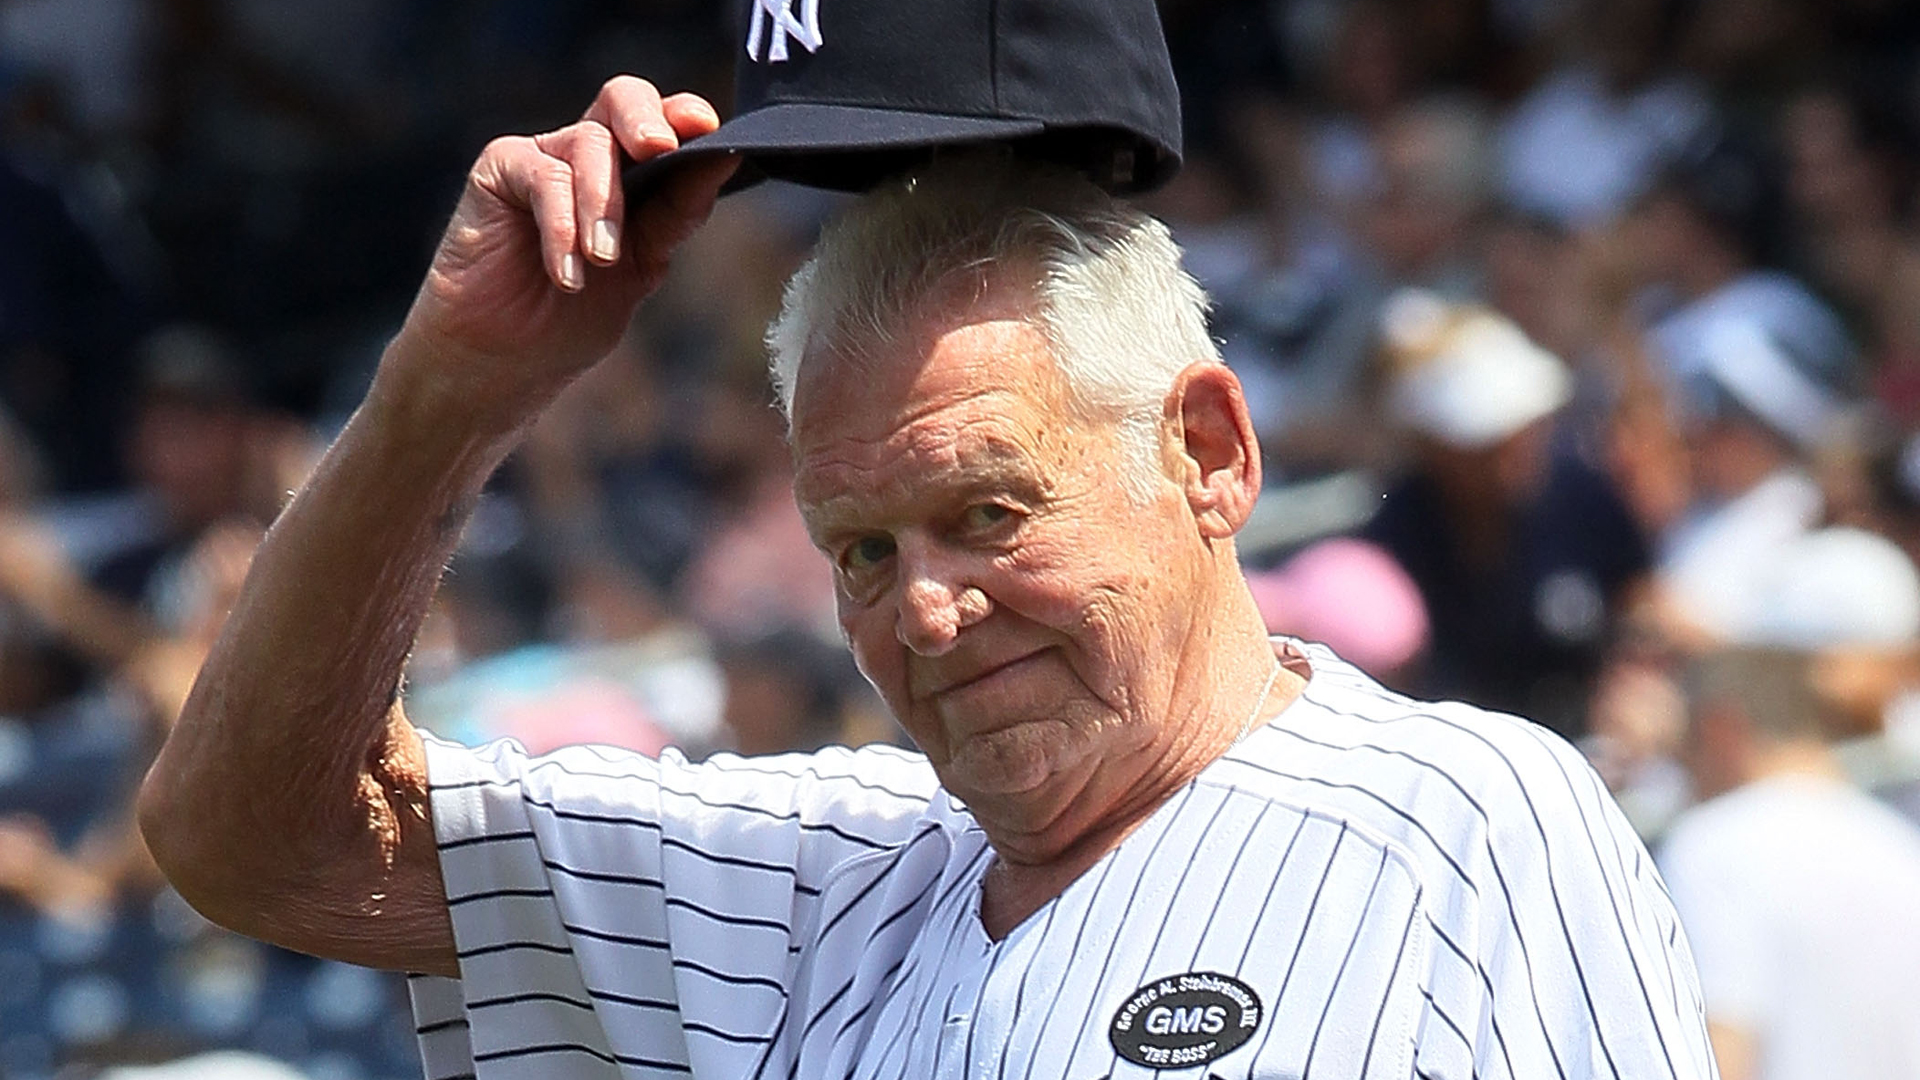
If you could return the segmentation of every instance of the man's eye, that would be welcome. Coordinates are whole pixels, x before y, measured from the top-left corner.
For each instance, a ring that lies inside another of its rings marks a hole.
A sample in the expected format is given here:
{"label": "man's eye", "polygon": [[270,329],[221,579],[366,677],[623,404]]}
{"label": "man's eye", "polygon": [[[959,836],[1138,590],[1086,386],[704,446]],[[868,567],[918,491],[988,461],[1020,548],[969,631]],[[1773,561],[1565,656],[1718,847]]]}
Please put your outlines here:
{"label": "man's eye", "polygon": [[970,530],[986,530],[1003,523],[1012,517],[1013,512],[1005,506],[993,503],[981,503],[968,507],[964,514],[963,521],[965,527]]}
{"label": "man's eye", "polygon": [[863,538],[850,545],[843,556],[844,565],[849,570],[864,570],[879,564],[894,553],[895,545],[891,538],[875,536]]}

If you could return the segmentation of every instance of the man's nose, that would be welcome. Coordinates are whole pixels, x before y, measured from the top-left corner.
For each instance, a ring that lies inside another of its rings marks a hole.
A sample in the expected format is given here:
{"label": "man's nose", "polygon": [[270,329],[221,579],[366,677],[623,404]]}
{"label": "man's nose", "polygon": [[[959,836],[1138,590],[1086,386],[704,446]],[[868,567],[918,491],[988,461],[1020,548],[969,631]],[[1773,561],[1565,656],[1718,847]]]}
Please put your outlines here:
{"label": "man's nose", "polygon": [[952,649],[961,631],[978,622],[988,614],[990,603],[984,592],[975,586],[965,584],[950,573],[940,573],[935,566],[924,563],[910,567],[901,589],[896,633],[901,642],[916,653],[929,656],[941,655]]}

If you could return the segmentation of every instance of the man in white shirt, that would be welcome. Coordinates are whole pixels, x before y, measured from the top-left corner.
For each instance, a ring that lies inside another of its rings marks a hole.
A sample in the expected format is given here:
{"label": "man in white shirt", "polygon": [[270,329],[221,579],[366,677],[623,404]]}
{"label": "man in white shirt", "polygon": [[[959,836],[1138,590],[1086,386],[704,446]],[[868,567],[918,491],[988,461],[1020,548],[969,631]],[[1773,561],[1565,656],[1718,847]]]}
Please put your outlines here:
{"label": "man in white shirt", "polygon": [[157,859],[188,899],[219,922],[307,951],[411,971],[429,1080],[572,1077],[1342,1077],[1712,1077],[1689,956],[1650,862],[1577,753],[1523,721],[1393,696],[1323,650],[1269,640],[1233,549],[1260,489],[1259,449],[1239,386],[1206,334],[1203,302],[1162,225],[1077,176],[992,155],[937,164],[864,198],[823,239],[771,333],[774,383],[790,419],[798,500],[816,544],[835,566],[841,625],[862,669],[923,753],[875,749],[699,764],[577,747],[534,761],[509,743],[471,751],[423,737],[408,724],[396,692],[405,655],[471,499],[558,387],[605,353],[729,172],[727,158],[693,164],[627,217],[613,181],[623,154],[643,161],[717,123],[706,103],[623,78],[608,85],[580,125],[490,145],[367,400],[256,556],[248,587],[142,794],[142,819]]}
{"label": "man in white shirt", "polygon": [[1773,648],[1723,652],[1704,661],[1696,675],[1688,764],[1704,802],[1675,819],[1659,861],[1696,953],[1715,1053],[1726,1080],[1909,1080],[1920,1071],[1920,830],[1849,783],[1825,742],[1805,654]]}

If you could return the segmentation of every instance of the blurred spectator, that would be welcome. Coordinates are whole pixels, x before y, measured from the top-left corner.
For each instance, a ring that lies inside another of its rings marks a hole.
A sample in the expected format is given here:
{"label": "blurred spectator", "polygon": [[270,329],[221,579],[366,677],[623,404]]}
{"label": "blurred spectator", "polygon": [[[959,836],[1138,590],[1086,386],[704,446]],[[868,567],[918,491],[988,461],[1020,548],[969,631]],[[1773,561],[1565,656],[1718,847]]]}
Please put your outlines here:
{"label": "blurred spectator", "polygon": [[1828,384],[1845,385],[1856,378],[1854,348],[1838,316],[1796,279],[1776,269],[1787,254],[1783,168],[1768,143],[1744,130],[1715,125],[1704,131],[1664,172],[1635,210],[1629,225],[1638,272],[1651,287],[1645,300],[1656,316],[1650,332],[1654,354],[1677,381],[1691,377],[1713,354],[1715,329],[1734,319],[1754,325],[1779,348]]}
{"label": "blurred spectator", "polygon": [[1827,528],[1810,533],[1789,546],[1776,561],[1754,640],[1807,653],[1808,681],[1837,757],[1858,785],[1888,801],[1920,825],[1920,570],[1896,545],[1879,535],[1853,528]]}
{"label": "blurred spectator", "polygon": [[1307,188],[1319,203],[1332,207],[1340,218],[1355,198],[1377,188],[1382,178],[1374,140],[1379,129],[1419,86],[1413,55],[1412,29],[1405,6],[1378,0],[1357,0],[1342,4],[1301,4],[1292,14],[1293,61],[1307,83],[1319,92],[1307,99],[1323,109],[1307,129],[1302,158]]}
{"label": "blurred spectator", "polygon": [[1585,346],[1586,327],[1580,326],[1582,299],[1579,295],[1579,248],[1573,233],[1549,216],[1507,209],[1493,215],[1484,227],[1485,291],[1487,304],[1514,322],[1535,343],[1572,361],[1573,352]]}
{"label": "blurred spectator", "polygon": [[1376,142],[1380,174],[1361,213],[1361,232],[1388,286],[1426,287],[1456,301],[1478,298],[1483,289],[1476,232],[1490,197],[1489,125],[1483,109],[1468,97],[1428,97],[1394,113],[1380,129]]}
{"label": "blurred spectator", "polygon": [[647,335],[638,327],[612,356],[585,374],[539,421],[518,458],[518,486],[526,514],[565,548],[607,550],[623,557],[652,589],[665,594],[679,578],[715,517],[722,475],[698,450],[684,418],[699,415],[697,403],[679,399],[698,390],[678,389],[663,375]]}
{"label": "blurred spectator", "polygon": [[1267,272],[1242,274],[1219,296],[1223,352],[1246,384],[1253,418],[1281,472],[1369,463],[1377,448],[1355,437],[1355,421],[1364,416],[1368,352],[1382,303],[1394,288],[1419,285],[1458,302],[1479,298],[1485,287],[1480,236],[1489,191],[1488,120],[1480,104],[1465,96],[1434,96],[1393,108],[1376,118],[1367,139],[1367,174],[1363,183],[1322,204],[1330,215],[1322,221],[1293,222]]}
{"label": "blurred spectator", "polygon": [[683,609],[713,636],[731,639],[756,636],[768,628],[802,630],[832,642],[839,640],[831,565],[813,544],[792,497],[791,462],[777,412],[768,407],[763,394],[721,384],[705,402],[710,456],[728,461],[734,471],[733,498],[723,505],[701,552],[690,563],[677,586]]}
{"label": "blurred spectator", "polygon": [[1920,830],[1848,784],[1825,743],[1803,655],[1785,650],[1749,649],[1712,654],[1695,670],[1686,761],[1703,802],[1676,820],[1657,859],[1696,958],[1716,1059],[1725,1080],[1819,1077],[1837,1080],[1909,1080],[1920,1073],[1920,887]]}
{"label": "blurred spectator", "polygon": [[1249,404],[1274,476],[1348,465],[1356,455],[1343,436],[1360,410],[1367,349],[1384,285],[1366,236],[1367,206],[1388,183],[1381,142],[1395,126],[1400,206],[1419,201],[1431,185],[1405,168],[1405,159],[1435,150],[1435,139],[1420,140],[1416,122],[1393,124],[1421,84],[1410,7],[1379,0],[1303,4],[1274,9],[1287,69],[1307,92],[1285,99],[1254,83],[1223,101],[1218,155],[1195,146],[1202,167],[1157,201],[1182,243],[1195,251],[1194,269],[1218,306],[1215,321],[1226,357],[1246,385]]}
{"label": "blurred spectator", "polygon": [[1920,251],[1909,231],[1916,181],[1920,179],[1920,139],[1910,115],[1913,103],[1900,97],[1899,88],[1856,79],[1850,83],[1818,84],[1797,95],[1782,115],[1781,128],[1791,164],[1789,187],[1797,244],[1814,283],[1839,302],[1862,331],[1875,396],[1898,422],[1910,426],[1920,420]]}
{"label": "blurred spectator", "polygon": [[177,627],[185,623],[184,597],[194,586],[181,578],[190,553],[206,530],[229,518],[263,524],[278,507],[278,493],[261,490],[278,477],[269,471],[277,464],[261,437],[263,418],[254,402],[246,371],[221,336],[203,327],[174,326],[155,333],[143,343],[127,457],[144,536],[122,520],[118,547],[92,573],[93,582],[110,595],[141,610],[165,626]]}
{"label": "blurred spectator", "polygon": [[1676,10],[1663,0],[1576,0],[1564,39],[1571,53],[1512,109],[1500,134],[1501,190],[1510,206],[1573,230],[1606,225],[1642,195],[1662,167],[1705,122],[1710,105],[1699,87],[1665,68]]}
{"label": "blurred spectator", "polygon": [[1434,625],[1418,691],[1517,712],[1570,735],[1582,732],[1587,695],[1616,618],[1649,565],[1648,551],[1627,510],[1603,474],[1553,444],[1553,420],[1572,392],[1572,378],[1561,361],[1537,347],[1512,324],[1483,309],[1450,306],[1431,294],[1413,292],[1398,295],[1384,316],[1389,368],[1386,409],[1411,436],[1414,452],[1408,474],[1388,493],[1364,535],[1388,550],[1417,582]]}
{"label": "blurred spectator", "polygon": [[844,648],[799,632],[781,631],[755,639],[722,646],[717,656],[726,680],[725,720],[731,749],[747,755],[816,750],[828,744],[848,742],[854,702],[868,693]]}
{"label": "blurred spectator", "polygon": [[[574,551],[530,579],[532,567],[472,550],[474,528],[469,527],[467,550],[457,556],[411,672],[408,709],[419,725],[443,737],[476,745],[498,738],[514,738],[535,754],[582,742],[613,745],[655,754],[671,744],[697,759],[721,744],[725,681],[705,638],[683,621],[666,618],[656,593],[621,561],[603,554]],[[513,590],[550,585],[554,588],[552,618],[543,625],[526,623],[529,604]]]}
{"label": "blurred spectator", "polygon": [[1411,667],[1429,643],[1429,619],[1417,585],[1387,553],[1373,544],[1350,538],[1333,538],[1310,545],[1273,570],[1248,572],[1248,584],[1270,632],[1326,644],[1347,661],[1388,682],[1405,682]]}
{"label": "blurred spectator", "polygon": [[1865,464],[1863,471],[1868,486],[1872,512],[1869,527],[1885,535],[1901,547],[1910,558],[1920,564],[1920,435],[1895,432],[1880,440],[1873,455]]}
{"label": "blurred spectator", "polygon": [[1380,292],[1374,274],[1332,208],[1309,202],[1297,187],[1295,155],[1302,137],[1296,118],[1267,99],[1246,102],[1236,128],[1255,161],[1242,176],[1230,162],[1202,159],[1198,170],[1181,178],[1154,200],[1156,210],[1166,214],[1188,256],[1187,264],[1215,301],[1213,323],[1227,361],[1241,378],[1272,476],[1283,476],[1346,463],[1360,456],[1347,438],[1352,418],[1361,411],[1364,376]]}
{"label": "blurred spectator", "polygon": [[1588,710],[1589,728],[1581,747],[1640,836],[1650,843],[1662,836],[1677,814],[1693,802],[1692,785],[1680,758],[1687,729],[1687,705],[1680,677],[1689,658],[1673,650],[1666,641],[1629,630],[1605,657]]}
{"label": "blurred spectator", "polygon": [[1826,501],[1812,470],[1816,459],[1842,431],[1848,402],[1827,379],[1835,378],[1830,355],[1825,366],[1806,361],[1758,323],[1726,315],[1701,322],[1679,385],[1682,430],[1689,448],[1694,505],[1665,538],[1659,576],[1666,629],[1680,639],[1751,640],[1757,621],[1765,617],[1763,586],[1784,546],[1823,520]]}
{"label": "blurred spectator", "polygon": [[150,9],[134,0],[12,0],[0,8],[0,63],[17,79],[33,80],[51,88],[76,129],[95,138],[128,135],[147,119],[152,87],[145,66],[152,30]]}
{"label": "blurred spectator", "polygon": [[764,626],[805,629],[829,641],[837,638],[831,568],[814,547],[794,506],[783,469],[766,473],[731,517],[715,534],[707,551],[690,567],[684,583],[686,610],[711,632],[728,637],[747,635]]}

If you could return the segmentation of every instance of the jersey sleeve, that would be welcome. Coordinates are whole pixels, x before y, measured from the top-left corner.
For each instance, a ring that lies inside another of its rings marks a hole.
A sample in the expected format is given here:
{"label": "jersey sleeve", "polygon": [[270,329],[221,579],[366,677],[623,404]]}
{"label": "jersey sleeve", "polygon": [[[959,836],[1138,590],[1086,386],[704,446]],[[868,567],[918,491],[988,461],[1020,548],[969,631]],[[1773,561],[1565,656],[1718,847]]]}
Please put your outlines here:
{"label": "jersey sleeve", "polygon": [[837,865],[906,842],[937,788],[923,758],[886,748],[749,759],[725,755],[694,765],[670,750],[658,760],[603,747],[572,747],[535,759],[509,741],[474,749],[427,738],[431,805],[461,973],[457,981],[417,975],[410,983],[427,1079],[684,1075],[694,1061],[727,1062],[738,1073],[737,1050],[763,1043],[791,994],[797,955],[823,886]]}
{"label": "jersey sleeve", "polygon": [[1473,1075],[1598,1080],[1710,1080],[1716,1075],[1708,1046],[1697,976],[1672,903],[1648,853],[1585,760],[1564,741],[1537,728],[1516,726],[1496,741],[1514,781],[1485,791],[1489,823],[1483,862],[1475,875],[1480,893],[1473,963],[1482,989]]}

